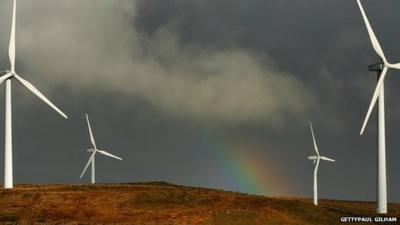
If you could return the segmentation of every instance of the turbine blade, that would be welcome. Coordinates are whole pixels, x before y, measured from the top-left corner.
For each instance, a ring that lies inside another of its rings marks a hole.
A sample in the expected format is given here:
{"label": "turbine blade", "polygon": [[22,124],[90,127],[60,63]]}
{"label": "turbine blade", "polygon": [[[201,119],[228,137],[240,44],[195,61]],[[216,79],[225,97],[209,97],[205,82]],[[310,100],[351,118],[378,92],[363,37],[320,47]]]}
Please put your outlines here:
{"label": "turbine blade", "polygon": [[122,158],[116,156],[103,150],[97,150],[98,152],[109,157],[116,158],[114,159],[122,160]]}
{"label": "turbine blade", "polygon": [[360,133],[361,136],[364,132],[365,128],[367,124],[371,113],[373,109],[380,94],[380,91],[382,86],[384,82],[385,77],[387,73],[388,68],[385,66],[381,74],[380,78],[378,82],[373,96],[368,110]]}
{"label": "turbine blade", "polygon": [[88,161],[83,171],[80,176],[81,179],[82,177],[86,171],[90,164],[93,160],[96,153],[96,151],[94,151]]}
{"label": "turbine blade", "polygon": [[400,69],[400,63],[396,63],[398,64],[391,64],[390,67],[396,69]]}
{"label": "turbine blade", "polygon": [[6,80],[12,77],[13,76],[12,73],[8,73],[0,77],[0,85],[2,83]]}
{"label": "turbine blade", "polygon": [[16,24],[16,0],[14,0],[13,7],[12,23],[11,30],[9,48],[9,56],[11,67],[11,71],[15,71],[15,56],[16,42],[15,44],[16,34],[15,28]]}
{"label": "turbine blade", "polygon": [[360,0],[357,0],[358,4],[362,14],[364,21],[366,25],[371,42],[375,51],[381,58],[384,62],[386,65],[387,61],[384,54],[382,49],[376,36],[372,28],[367,16],[361,3]]}
{"label": "turbine blade", "polygon": [[318,149],[318,148],[315,137],[313,129],[312,124],[313,123],[309,122],[310,123],[310,127],[312,135],[314,146],[314,148],[318,156],[320,155]]}
{"label": "turbine blade", "polygon": [[29,82],[18,75],[16,74],[13,76],[24,86],[32,92],[37,96],[43,101],[46,103],[57,112],[66,119],[68,119],[68,117],[57,107],[49,100],[36,88]]}
{"label": "turbine blade", "polygon": [[335,160],[327,157],[321,156],[320,159],[327,161],[335,162]]}
{"label": "turbine blade", "polygon": [[89,133],[90,135],[90,139],[92,144],[95,149],[97,149],[97,148],[94,137],[91,127],[88,114],[86,112],[86,118],[88,126]]}

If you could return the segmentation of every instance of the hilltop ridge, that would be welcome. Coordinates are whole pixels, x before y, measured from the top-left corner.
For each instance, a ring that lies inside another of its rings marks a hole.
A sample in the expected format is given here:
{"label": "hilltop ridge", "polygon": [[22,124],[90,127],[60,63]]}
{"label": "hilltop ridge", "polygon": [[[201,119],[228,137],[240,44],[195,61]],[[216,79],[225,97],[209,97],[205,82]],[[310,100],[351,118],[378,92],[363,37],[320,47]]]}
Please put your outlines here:
{"label": "hilltop ridge", "polygon": [[[286,224],[290,225],[311,224],[340,224],[340,216],[365,215],[374,215],[375,203],[346,201],[321,200],[319,208],[314,206],[311,199],[291,198],[275,198],[251,195],[204,188],[181,186],[163,182],[150,182],[148,183],[111,184],[83,185],[17,185],[15,189],[11,190],[0,189],[0,224],[67,224],[71,225],[84,224],[113,224],[166,225],[253,225]],[[390,204],[390,215],[400,216],[400,204]]]}

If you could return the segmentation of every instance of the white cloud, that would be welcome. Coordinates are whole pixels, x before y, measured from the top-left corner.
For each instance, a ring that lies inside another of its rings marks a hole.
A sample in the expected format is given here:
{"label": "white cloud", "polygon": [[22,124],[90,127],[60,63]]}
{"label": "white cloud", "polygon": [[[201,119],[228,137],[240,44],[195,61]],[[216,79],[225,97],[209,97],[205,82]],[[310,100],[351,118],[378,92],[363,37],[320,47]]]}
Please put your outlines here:
{"label": "white cloud", "polygon": [[[139,32],[135,27],[136,6],[134,1],[122,0],[113,1],[105,0],[37,0],[33,1],[19,0],[17,37],[18,47],[18,64],[35,76],[35,80],[46,80],[40,83],[40,87],[51,91],[54,86],[65,84],[73,91],[82,92],[92,88],[118,90],[129,96],[143,99],[158,109],[175,116],[213,123],[235,123],[269,121],[279,124],[287,116],[301,118],[314,104],[312,93],[292,74],[281,71],[274,66],[274,62],[266,56],[238,48],[222,49],[205,48],[180,42],[179,35],[167,27],[162,28],[152,36]],[[10,3],[0,2],[2,26],[10,27],[3,21],[9,21]],[[0,39],[0,50],[7,51],[8,35],[1,34]]]}

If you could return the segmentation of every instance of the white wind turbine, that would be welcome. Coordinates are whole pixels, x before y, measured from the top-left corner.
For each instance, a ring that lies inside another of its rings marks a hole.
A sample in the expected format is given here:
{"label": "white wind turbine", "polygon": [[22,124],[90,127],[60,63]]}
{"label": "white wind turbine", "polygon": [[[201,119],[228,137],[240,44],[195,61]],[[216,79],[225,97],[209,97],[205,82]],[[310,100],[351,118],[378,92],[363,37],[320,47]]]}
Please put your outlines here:
{"label": "white wind turbine", "polygon": [[94,184],[95,184],[95,154],[98,152],[106,156],[120,160],[122,160],[122,158],[118,157],[107,152],[106,151],[97,149],[97,148],[93,134],[90,124],[88,114],[86,114],[86,118],[89,132],[91,142],[93,147],[92,149],[88,149],[88,152],[92,152],[92,154],[89,159],[80,177],[81,179],[82,177],[90,164],[91,164],[91,183]]}
{"label": "white wind turbine", "polygon": [[377,187],[378,191],[377,202],[377,212],[382,214],[387,213],[387,192],[386,169],[386,155],[385,132],[385,123],[384,88],[384,80],[389,68],[394,69],[400,69],[400,63],[394,64],[389,63],[386,58],[377,38],[373,30],[364,10],[360,0],[357,0],[363,18],[367,28],[370,39],[371,39],[372,45],[380,60],[380,63],[368,66],[370,71],[377,71],[378,75],[378,82],[366,115],[360,134],[361,135],[363,134],[371,113],[379,97],[378,112],[378,172]]}
{"label": "white wind turbine", "polygon": [[58,108],[51,102],[37,89],[29,82],[18,75],[15,70],[16,48],[16,0],[13,0],[13,7],[12,22],[10,39],[9,48],[9,56],[11,68],[6,74],[0,77],[0,84],[6,81],[5,92],[5,138],[4,179],[4,187],[8,189],[13,188],[13,175],[12,152],[12,116],[11,93],[11,80],[15,79],[33,93],[46,103],[57,112],[67,119],[68,117]]}
{"label": "white wind turbine", "polygon": [[314,165],[315,163],[314,176],[313,189],[314,193],[313,200],[314,205],[318,205],[318,192],[317,179],[318,171],[320,160],[330,161],[331,162],[335,162],[335,160],[329,158],[324,156],[320,156],[320,155],[317,144],[315,138],[313,128],[311,122],[310,123],[310,127],[312,135],[314,147],[314,149],[317,155],[315,156],[309,156],[308,158],[309,160],[313,160]]}

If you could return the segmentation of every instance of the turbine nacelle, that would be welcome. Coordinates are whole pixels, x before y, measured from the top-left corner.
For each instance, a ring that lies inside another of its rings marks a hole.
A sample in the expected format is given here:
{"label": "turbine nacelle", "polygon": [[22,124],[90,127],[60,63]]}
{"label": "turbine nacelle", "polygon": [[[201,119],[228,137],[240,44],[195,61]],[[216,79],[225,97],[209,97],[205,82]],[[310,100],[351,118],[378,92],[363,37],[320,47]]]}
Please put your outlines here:
{"label": "turbine nacelle", "polygon": [[311,160],[318,160],[319,157],[317,156],[309,156],[308,159]]}
{"label": "turbine nacelle", "polygon": [[381,72],[385,66],[385,64],[381,62],[381,63],[372,64],[368,66],[368,70],[370,71]]}

